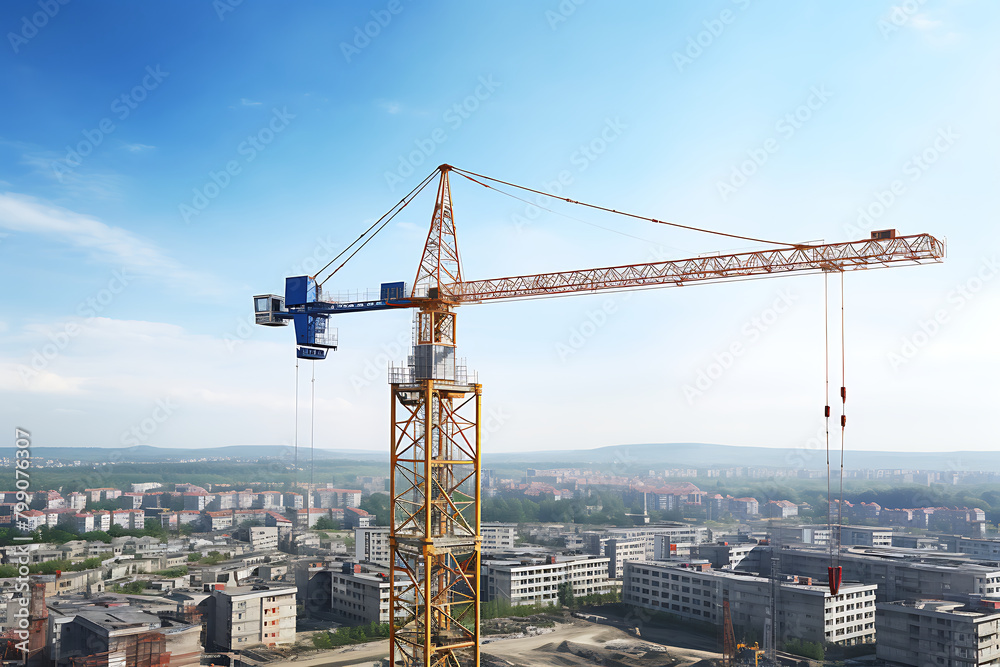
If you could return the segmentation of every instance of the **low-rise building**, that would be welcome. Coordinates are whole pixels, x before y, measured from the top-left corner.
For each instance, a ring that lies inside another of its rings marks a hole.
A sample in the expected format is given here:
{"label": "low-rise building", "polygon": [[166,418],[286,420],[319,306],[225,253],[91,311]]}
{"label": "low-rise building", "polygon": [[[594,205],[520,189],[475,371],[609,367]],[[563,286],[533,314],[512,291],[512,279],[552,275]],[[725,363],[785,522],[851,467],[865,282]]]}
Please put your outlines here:
{"label": "low-rise building", "polygon": [[366,511],[356,507],[348,507],[344,509],[344,527],[349,529],[354,528],[361,528],[373,526],[375,517],[370,514]]}
{"label": "low-rise building", "polygon": [[594,556],[551,556],[546,558],[528,558],[517,560],[484,560],[482,566],[485,583],[482,588],[486,600],[505,599],[515,606],[536,604],[555,605],[559,603],[559,586],[565,583],[569,584],[575,597],[599,594],[608,594],[618,590],[620,583],[608,579],[608,568],[609,558]]}
{"label": "low-rise building", "polygon": [[256,526],[251,526],[249,529],[249,540],[251,547],[255,552],[262,551],[276,551],[278,548],[279,540],[277,527]]}
{"label": "low-rise building", "polygon": [[[768,578],[730,571],[712,570],[707,562],[701,563],[626,563],[622,599],[626,604],[668,614],[686,620],[721,626],[723,619],[723,601],[729,599],[733,624],[739,632],[763,636],[765,620],[769,613],[772,581]],[[780,641],[796,638],[804,641],[851,645],[875,642],[875,585],[844,583],[836,596],[831,595],[825,583],[801,577],[790,577],[779,582],[778,632]]]}
{"label": "low-rise building", "polygon": [[505,523],[485,522],[480,525],[480,532],[482,539],[481,549],[483,553],[488,553],[502,551],[509,551],[514,548],[517,537],[517,524],[513,523]]}
{"label": "low-rise building", "polygon": [[[341,571],[332,571],[331,579],[330,609],[337,621],[351,625],[374,623],[388,623],[390,619],[390,584],[388,575],[383,573],[361,573],[360,567],[345,563]],[[398,593],[405,589],[407,582],[400,578],[395,583]]]}
{"label": "low-rise building", "polygon": [[937,600],[915,600],[906,602],[900,601],[877,604],[876,616],[879,636],[876,651],[877,658],[890,666],[917,667],[975,667],[1000,664],[1000,602],[975,600],[967,604]]}
{"label": "low-rise building", "polygon": [[213,608],[209,618],[208,637],[217,649],[227,651],[238,650],[256,644],[288,645],[294,643],[296,634],[296,588],[292,586],[268,585],[260,584],[249,586],[238,586],[210,591],[213,599]]}
{"label": "low-rise building", "polygon": [[[1000,566],[989,566],[968,562],[969,557],[961,554],[919,551],[882,547],[851,547],[842,550],[839,557],[844,581],[862,581],[878,585],[879,603],[903,599],[945,598],[972,594],[1000,598]],[[800,546],[780,550],[780,566],[782,572],[794,572],[821,580],[826,580],[829,563],[829,550],[824,548]]]}

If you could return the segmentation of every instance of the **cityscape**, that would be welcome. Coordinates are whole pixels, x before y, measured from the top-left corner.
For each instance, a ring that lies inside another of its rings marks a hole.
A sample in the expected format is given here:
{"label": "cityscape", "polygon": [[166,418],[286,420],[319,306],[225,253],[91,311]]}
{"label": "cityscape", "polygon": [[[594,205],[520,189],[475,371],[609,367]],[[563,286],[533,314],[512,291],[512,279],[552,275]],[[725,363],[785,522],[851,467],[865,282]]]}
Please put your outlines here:
{"label": "cityscape", "polygon": [[0,317],[0,416],[9,438],[0,451],[0,667],[1000,667],[1000,463],[996,419],[1000,311],[996,180],[1000,135],[1000,6],[977,0],[762,3],[753,0],[459,3],[216,0],[196,4],[12,0],[0,6],[4,123],[0,132],[0,273],[10,305]]}

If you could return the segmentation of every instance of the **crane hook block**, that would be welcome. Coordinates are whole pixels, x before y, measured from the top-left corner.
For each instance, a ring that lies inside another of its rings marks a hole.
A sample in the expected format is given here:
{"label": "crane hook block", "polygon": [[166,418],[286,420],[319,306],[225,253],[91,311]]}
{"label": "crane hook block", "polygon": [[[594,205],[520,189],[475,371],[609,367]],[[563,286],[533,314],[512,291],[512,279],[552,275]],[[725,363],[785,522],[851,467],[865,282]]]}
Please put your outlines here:
{"label": "crane hook block", "polygon": [[842,581],[842,566],[837,566],[835,567],[828,567],[828,578],[829,588],[831,592],[831,595],[837,595]]}
{"label": "crane hook block", "polygon": [[825,405],[825,417],[828,418],[831,416],[831,410],[829,405]]}
{"label": "crane hook block", "polygon": [[847,387],[843,386],[841,388],[841,394],[842,402],[846,402],[847,393],[846,388]]}
{"label": "crane hook block", "polygon": [[846,415],[841,415],[841,426],[842,428],[846,427],[847,419]]}

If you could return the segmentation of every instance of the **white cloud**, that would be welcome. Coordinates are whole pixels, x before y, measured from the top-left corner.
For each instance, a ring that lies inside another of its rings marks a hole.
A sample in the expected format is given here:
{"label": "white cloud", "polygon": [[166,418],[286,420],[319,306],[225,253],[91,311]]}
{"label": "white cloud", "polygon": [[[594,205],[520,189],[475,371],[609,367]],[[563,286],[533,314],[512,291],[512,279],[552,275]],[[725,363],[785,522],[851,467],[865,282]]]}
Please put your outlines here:
{"label": "white cloud", "polygon": [[131,152],[141,152],[154,149],[155,146],[138,143],[123,143],[123,148]]}
{"label": "white cloud", "polygon": [[[246,337],[231,349],[225,343],[225,331],[214,335],[196,334],[168,323],[100,318],[72,318],[21,328],[14,336],[0,336],[0,404],[12,408],[27,427],[37,432],[36,442],[48,444],[118,446],[126,432],[152,415],[158,404],[168,405],[170,414],[140,443],[162,446],[216,446],[241,443],[272,444],[290,441],[293,428],[294,392],[288,381],[293,375],[294,354],[291,339],[271,343]],[[332,447],[335,433],[342,448],[365,437],[382,444],[370,430],[385,402],[378,399],[378,415],[342,397],[353,395],[348,379],[320,364],[316,372],[316,446]],[[306,433],[309,416],[309,376],[303,372],[299,400],[300,433]],[[75,334],[55,349],[52,338],[72,323]]]}
{"label": "white cloud", "polygon": [[127,230],[109,225],[92,217],[83,215],[30,196],[13,193],[0,193],[0,229],[41,235],[57,242],[67,243],[88,252],[98,259],[118,267],[126,267],[140,273],[185,281],[196,281],[198,276],[167,256],[156,246],[139,238]]}
{"label": "white cloud", "polygon": [[247,98],[241,98],[240,102],[242,106],[259,106],[263,104],[260,102],[251,100]]}

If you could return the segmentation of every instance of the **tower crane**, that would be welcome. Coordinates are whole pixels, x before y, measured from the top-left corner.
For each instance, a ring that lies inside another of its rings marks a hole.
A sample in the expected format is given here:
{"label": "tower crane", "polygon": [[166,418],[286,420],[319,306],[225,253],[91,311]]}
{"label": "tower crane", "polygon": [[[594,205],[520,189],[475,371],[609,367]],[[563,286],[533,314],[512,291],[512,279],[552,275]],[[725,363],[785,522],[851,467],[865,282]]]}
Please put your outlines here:
{"label": "tower crane", "polygon": [[[927,234],[900,236],[893,230],[873,232],[870,239],[830,244],[778,244],[763,250],[578,270],[477,280],[465,280],[459,254],[449,177],[453,172],[485,187],[518,186],[443,164],[333,261],[359,245],[328,277],[319,279],[330,263],[315,276],[287,277],[284,295],[267,294],[254,296],[255,323],[266,326],[294,325],[298,358],[319,360],[338,345],[330,317],[348,313],[409,308],[415,310],[412,353],[404,366],[389,368],[391,453],[390,572],[390,662],[408,667],[479,665],[480,559],[481,383],[457,356],[456,310],[459,306],[503,300],[690,285],[806,273],[839,272],[939,262],[945,257],[945,243]],[[378,292],[344,300],[324,292],[321,286],[437,176],[435,207],[413,284],[408,288],[404,282],[383,282]],[[758,241],[763,240],[711,231],[729,237]],[[602,208],[566,199],[570,203]]]}

